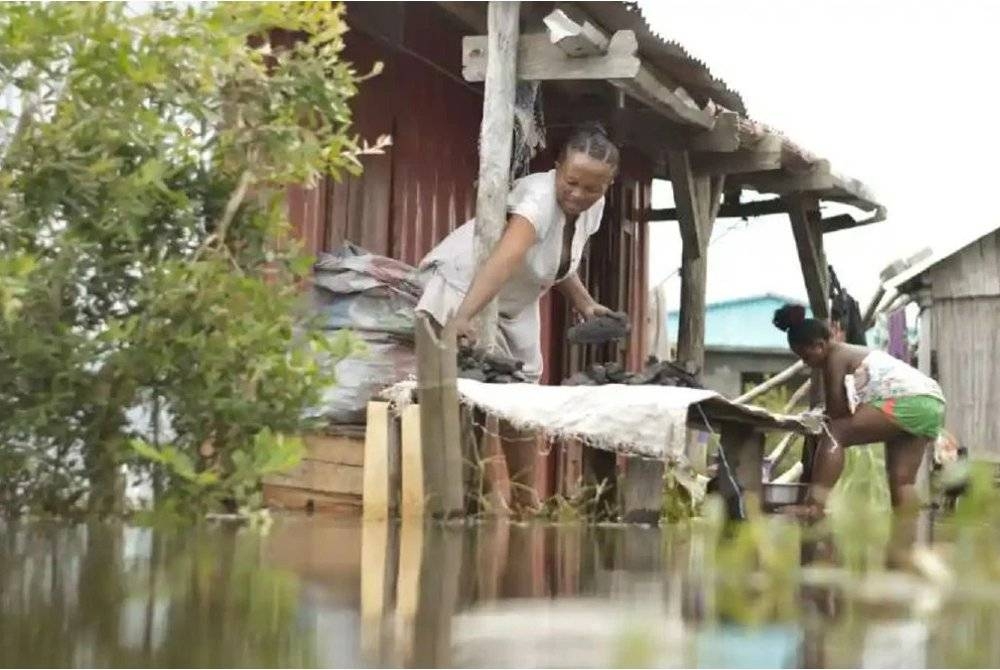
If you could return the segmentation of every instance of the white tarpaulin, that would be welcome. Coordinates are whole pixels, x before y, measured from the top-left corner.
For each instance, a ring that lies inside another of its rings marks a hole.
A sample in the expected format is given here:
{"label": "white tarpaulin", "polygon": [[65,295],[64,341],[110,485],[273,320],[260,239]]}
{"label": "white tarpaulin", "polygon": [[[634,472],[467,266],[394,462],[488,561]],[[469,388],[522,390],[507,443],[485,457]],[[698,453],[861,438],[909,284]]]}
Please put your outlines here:
{"label": "white tarpaulin", "polygon": [[[671,461],[684,462],[685,438],[691,405],[700,405],[694,419],[712,421],[735,421],[763,428],[794,430],[800,432],[819,432],[818,419],[777,415],[760,408],[731,403],[714,391],[657,385],[551,386],[529,384],[490,384],[459,378],[456,387],[462,401],[507,421],[517,428],[537,430],[556,438],[578,438],[593,447]],[[417,382],[407,381],[395,386],[385,395],[398,402],[412,397]]]}

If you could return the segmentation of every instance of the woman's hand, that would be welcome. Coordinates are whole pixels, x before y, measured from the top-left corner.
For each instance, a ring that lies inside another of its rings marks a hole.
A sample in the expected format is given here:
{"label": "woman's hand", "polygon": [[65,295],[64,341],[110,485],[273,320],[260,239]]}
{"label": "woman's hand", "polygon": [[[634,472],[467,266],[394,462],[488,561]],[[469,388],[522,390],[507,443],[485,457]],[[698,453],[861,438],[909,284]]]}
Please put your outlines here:
{"label": "woman's hand", "polygon": [[598,303],[593,302],[579,309],[581,315],[586,321],[601,316],[610,316],[614,318],[619,318],[621,315],[615,312],[609,308]]}
{"label": "woman's hand", "polygon": [[452,320],[450,326],[455,330],[456,340],[459,344],[464,344],[471,347],[476,344],[478,337],[476,329],[469,318],[459,315],[455,315]]}

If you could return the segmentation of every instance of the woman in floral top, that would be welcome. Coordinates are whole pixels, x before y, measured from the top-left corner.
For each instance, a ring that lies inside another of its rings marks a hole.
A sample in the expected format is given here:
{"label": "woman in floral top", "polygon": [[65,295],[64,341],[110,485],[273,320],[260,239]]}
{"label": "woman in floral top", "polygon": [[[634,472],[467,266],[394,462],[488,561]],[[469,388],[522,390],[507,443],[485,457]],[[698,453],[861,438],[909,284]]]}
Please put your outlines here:
{"label": "woman in floral top", "polygon": [[893,508],[916,509],[919,505],[915,481],[926,447],[934,442],[943,427],[945,399],[937,383],[909,365],[883,352],[832,340],[829,326],[822,321],[805,317],[804,306],[786,305],[775,312],[774,325],[787,333],[789,346],[806,365],[823,373],[829,431],[821,439],[815,454],[808,504],[821,507],[842,472],[845,458],[844,448],[876,442],[885,442],[886,469]]}

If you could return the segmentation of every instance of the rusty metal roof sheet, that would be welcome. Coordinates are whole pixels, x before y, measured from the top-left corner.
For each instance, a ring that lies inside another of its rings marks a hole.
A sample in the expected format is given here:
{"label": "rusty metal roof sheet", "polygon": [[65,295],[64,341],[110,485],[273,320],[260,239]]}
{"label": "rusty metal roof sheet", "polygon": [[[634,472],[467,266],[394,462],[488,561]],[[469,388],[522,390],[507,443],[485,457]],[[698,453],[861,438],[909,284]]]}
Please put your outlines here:
{"label": "rusty metal roof sheet", "polygon": [[677,80],[703,108],[711,97],[716,103],[743,116],[747,114],[742,97],[721,79],[713,75],[706,64],[692,55],[678,42],[667,39],[652,28],[636,2],[583,2],[575,4],[601,24],[604,29],[613,32],[617,30],[632,30],[636,35],[641,53],[649,63]]}

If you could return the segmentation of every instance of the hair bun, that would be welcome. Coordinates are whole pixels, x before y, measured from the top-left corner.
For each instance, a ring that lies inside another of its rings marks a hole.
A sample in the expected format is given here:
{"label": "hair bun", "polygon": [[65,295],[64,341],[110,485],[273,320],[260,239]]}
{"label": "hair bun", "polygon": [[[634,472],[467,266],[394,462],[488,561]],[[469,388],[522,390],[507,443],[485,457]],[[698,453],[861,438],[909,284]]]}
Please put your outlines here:
{"label": "hair bun", "polygon": [[789,331],[791,328],[804,322],[806,318],[806,310],[804,306],[793,304],[787,304],[775,311],[773,319],[773,324],[779,329],[785,332]]}

